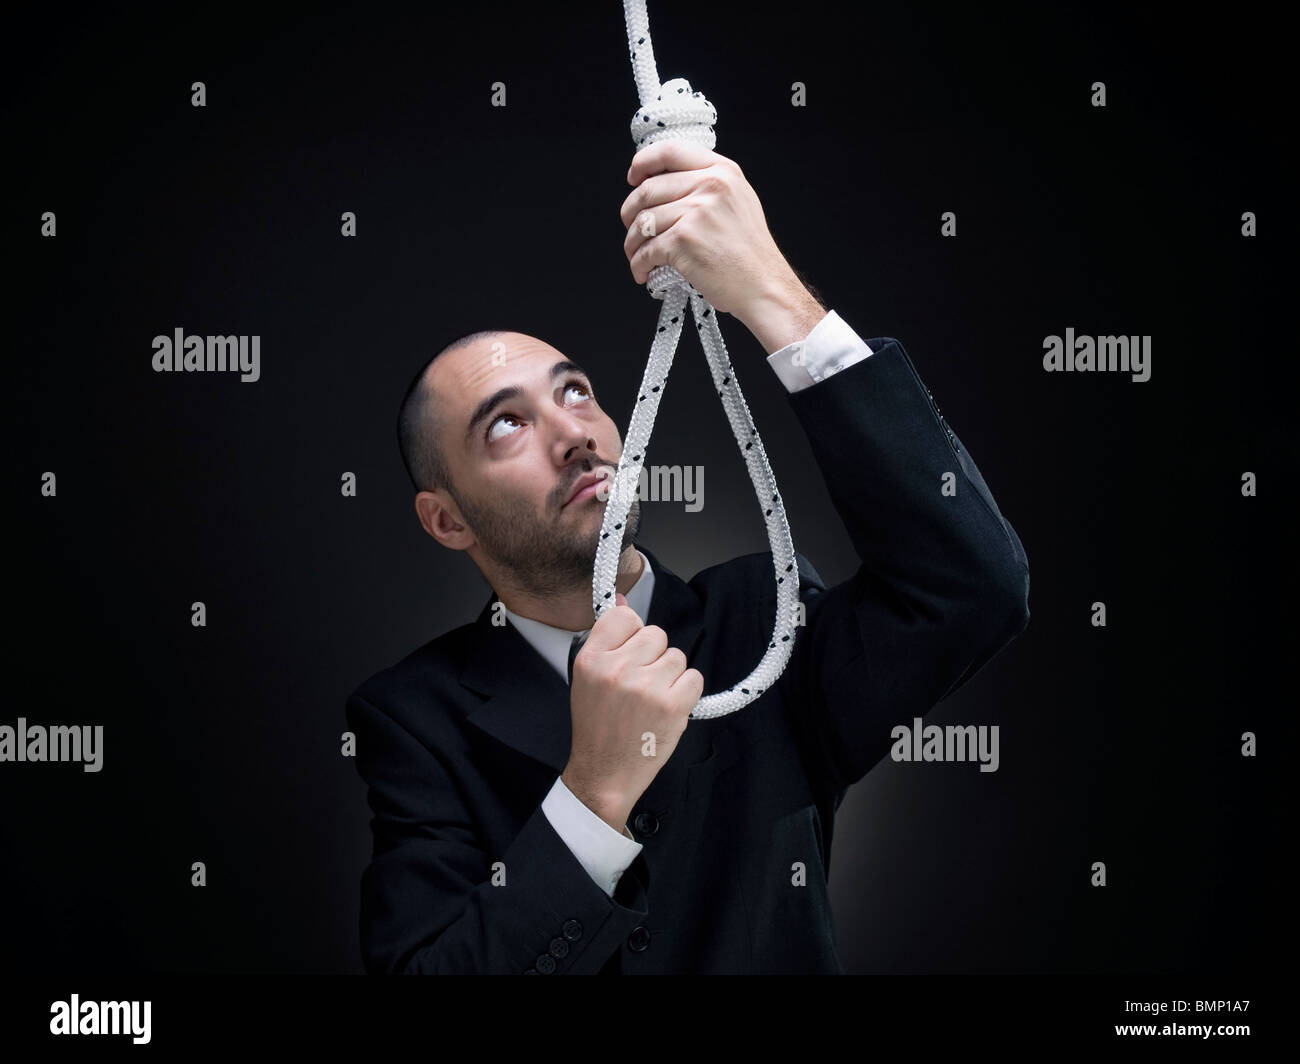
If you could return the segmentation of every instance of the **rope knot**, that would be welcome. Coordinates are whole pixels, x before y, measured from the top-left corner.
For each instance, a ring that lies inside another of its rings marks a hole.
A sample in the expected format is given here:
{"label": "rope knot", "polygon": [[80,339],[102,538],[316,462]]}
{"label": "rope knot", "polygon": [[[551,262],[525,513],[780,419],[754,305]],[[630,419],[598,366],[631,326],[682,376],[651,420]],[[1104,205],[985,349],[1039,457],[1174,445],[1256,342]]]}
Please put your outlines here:
{"label": "rope knot", "polygon": [[660,140],[674,138],[701,144],[710,151],[714,149],[717,140],[712,126],[717,119],[716,110],[701,92],[693,92],[686,78],[674,78],[662,84],[655,99],[638,109],[632,120],[631,133],[638,150]]}
{"label": "rope knot", "polygon": [[[661,85],[655,98],[637,110],[631,122],[631,132],[638,151],[661,140],[678,139],[699,144],[711,152],[717,144],[713,124],[717,119],[716,109],[701,92],[692,90],[686,78],[674,78]],[[649,273],[646,286],[652,298],[663,299],[668,292],[679,285],[690,287],[678,271],[668,266],[657,266]]]}

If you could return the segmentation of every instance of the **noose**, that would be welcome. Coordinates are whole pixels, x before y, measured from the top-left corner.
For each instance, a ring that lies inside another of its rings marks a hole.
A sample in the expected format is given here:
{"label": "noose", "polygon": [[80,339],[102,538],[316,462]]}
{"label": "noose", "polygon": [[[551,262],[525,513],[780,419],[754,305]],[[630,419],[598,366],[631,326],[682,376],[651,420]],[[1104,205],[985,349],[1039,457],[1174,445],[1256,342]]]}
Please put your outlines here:
{"label": "noose", "polygon": [[[788,521],[774,477],[721,336],[714,308],[673,267],[662,265],[650,271],[646,285],[651,296],[662,301],[658,325],[616,472],[608,486],[608,500],[597,550],[593,579],[593,609],[596,618],[614,602],[617,572],[626,519],[637,490],[650,436],[679,340],[688,302],[716,389],[746,463],[765,521],[774,562],[777,596],[773,633],[762,659],[748,677],[729,690],[703,696],[690,713],[691,718],[717,717],[736,711],[757,698],[779,678],[791,656],[795,635],[794,616],[798,601],[798,573]],[[717,116],[712,104],[681,77],[659,84],[650,36],[645,0],[623,0],[634,75],[641,104],[630,125],[637,150],[663,139],[676,138],[714,148],[716,140],[712,126]]]}

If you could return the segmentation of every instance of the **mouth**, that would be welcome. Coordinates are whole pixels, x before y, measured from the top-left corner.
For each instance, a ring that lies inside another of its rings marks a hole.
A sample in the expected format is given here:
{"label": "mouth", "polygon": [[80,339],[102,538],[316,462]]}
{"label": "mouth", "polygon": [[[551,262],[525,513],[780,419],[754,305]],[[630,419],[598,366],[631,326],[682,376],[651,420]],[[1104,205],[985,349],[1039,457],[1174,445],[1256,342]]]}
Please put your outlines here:
{"label": "mouth", "polygon": [[567,508],[572,504],[582,502],[595,496],[608,479],[607,475],[597,472],[582,475],[575,483],[574,489],[568,500],[561,508]]}

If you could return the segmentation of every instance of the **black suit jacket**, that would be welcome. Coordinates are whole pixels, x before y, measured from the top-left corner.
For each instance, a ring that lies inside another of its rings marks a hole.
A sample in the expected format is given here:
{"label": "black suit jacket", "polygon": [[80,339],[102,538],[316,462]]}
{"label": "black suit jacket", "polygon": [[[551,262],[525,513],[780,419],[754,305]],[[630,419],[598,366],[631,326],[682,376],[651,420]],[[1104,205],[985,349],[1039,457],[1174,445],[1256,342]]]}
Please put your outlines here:
{"label": "black suit jacket", "polygon": [[[591,879],[543,815],[539,805],[567,762],[571,734],[568,686],[511,624],[493,626],[491,599],[475,622],[445,633],[360,685],[347,699],[346,717],[357,738],[357,768],[369,787],[374,849],[361,881],[361,942],[365,968],[372,973],[839,973],[827,885],[834,817],[844,792],[891,750],[890,728],[922,716],[1025,628],[1028,620],[1028,558],[970,456],[942,417],[899,342],[876,337],[871,356],[789,397],[861,563],[852,578],[829,589],[800,555],[800,596],[807,609],[791,660],[779,682],[749,706],[720,718],[691,720],[671,756],[636,805],[629,825],[645,848],[624,874],[612,899]],[[641,544],[657,578],[648,616],[702,673],[710,694],[745,678],[771,639],[776,601],[770,552],[740,557],[682,581]],[[940,491],[947,472],[955,474],[956,495]]]}

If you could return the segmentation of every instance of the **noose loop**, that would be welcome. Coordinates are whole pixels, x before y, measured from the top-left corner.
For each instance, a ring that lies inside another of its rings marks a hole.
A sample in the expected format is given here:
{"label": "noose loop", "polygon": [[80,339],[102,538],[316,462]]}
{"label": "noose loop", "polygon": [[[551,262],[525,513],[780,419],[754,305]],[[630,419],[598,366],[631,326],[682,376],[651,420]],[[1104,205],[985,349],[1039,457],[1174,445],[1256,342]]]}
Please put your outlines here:
{"label": "noose loop", "polygon": [[[703,696],[690,713],[692,718],[716,717],[736,711],[757,698],[778,679],[790,659],[795,642],[799,579],[793,544],[780,493],[724,344],[714,308],[671,266],[657,266],[648,275],[647,290],[662,303],[658,325],[616,473],[611,480],[595,562],[593,581],[593,607],[596,618],[613,603],[626,520],[636,495],[649,441],[679,340],[688,302],[716,389],[749,472],[767,528],[777,589],[777,604],[772,635],[762,658],[748,677],[729,690]],[[641,104],[630,125],[637,150],[663,139],[684,139],[714,149],[716,112],[708,100],[681,77],[659,84],[650,37],[645,0],[623,0],[634,75]]]}

